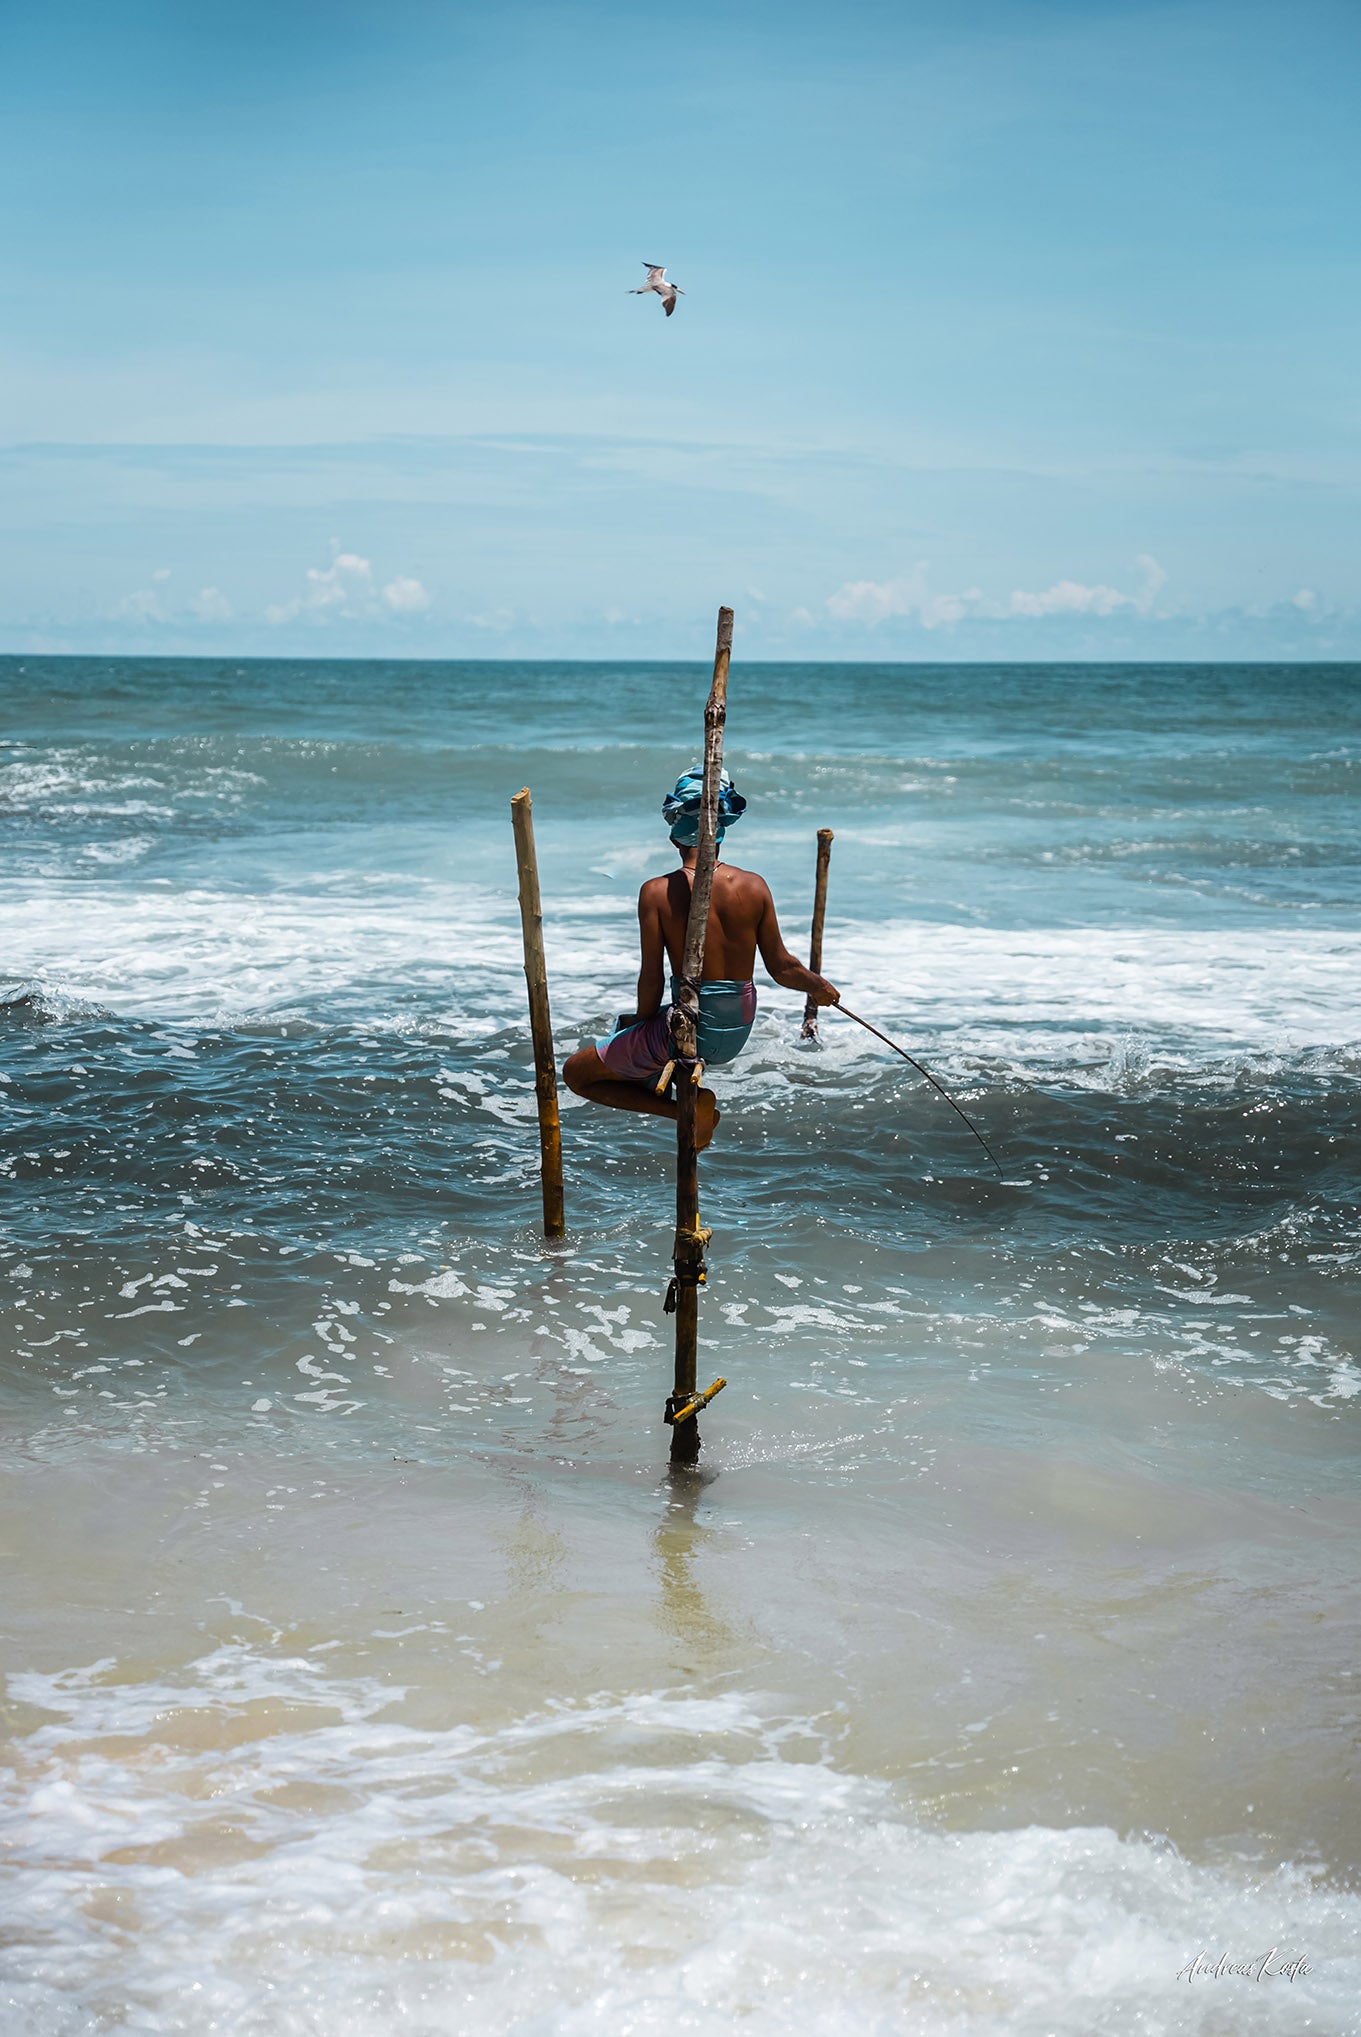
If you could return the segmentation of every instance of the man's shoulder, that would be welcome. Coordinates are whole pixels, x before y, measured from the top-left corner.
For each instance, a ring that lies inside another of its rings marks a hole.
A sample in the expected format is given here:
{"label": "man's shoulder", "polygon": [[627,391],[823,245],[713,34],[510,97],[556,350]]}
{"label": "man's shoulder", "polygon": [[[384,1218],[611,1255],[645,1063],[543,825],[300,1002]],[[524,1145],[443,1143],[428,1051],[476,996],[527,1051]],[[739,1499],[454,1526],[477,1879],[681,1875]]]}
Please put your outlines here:
{"label": "man's shoulder", "polygon": [[767,882],[760,874],[726,862],[717,866],[744,891],[758,891],[764,894],[769,889]]}
{"label": "man's shoulder", "polygon": [[[729,863],[725,860],[715,867],[715,882],[749,895],[766,895],[769,888],[765,879],[759,874]],[[683,874],[680,870],[671,870],[646,879],[639,889],[639,903],[662,902],[669,898],[675,879]]]}

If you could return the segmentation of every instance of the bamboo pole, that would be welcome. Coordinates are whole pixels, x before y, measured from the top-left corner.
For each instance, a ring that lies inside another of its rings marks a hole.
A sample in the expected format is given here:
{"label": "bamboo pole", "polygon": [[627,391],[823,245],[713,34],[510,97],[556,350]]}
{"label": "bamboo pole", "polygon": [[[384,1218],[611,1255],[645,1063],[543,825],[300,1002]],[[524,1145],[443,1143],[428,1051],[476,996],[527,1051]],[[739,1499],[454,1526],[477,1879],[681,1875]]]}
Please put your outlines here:
{"label": "bamboo pole", "polygon": [[540,1142],[544,1235],[549,1238],[561,1238],[565,1233],[561,1140],[557,1084],[543,940],[542,915],[530,792],[526,787],[510,799],[519,882],[519,898],[535,1072],[536,1097]]}
{"label": "bamboo pole", "polygon": [[[673,1394],[667,1406],[669,1414],[694,1402],[696,1394],[698,1288],[705,1275],[704,1248],[709,1234],[700,1228],[695,1122],[698,1069],[696,1064],[699,993],[717,847],[717,820],[734,612],[720,607],[712,684],[705,711],[704,779],[695,868],[678,991],[671,1013],[671,1052],[677,1063],[677,1215],[673,1259],[676,1332]],[[672,1426],[671,1460],[692,1463],[699,1454],[700,1438],[694,1413]]]}
{"label": "bamboo pole", "polygon": [[[820,975],[822,970],[822,946],[830,855],[834,832],[829,828],[818,829],[814,902],[810,939],[809,968]],[[806,1040],[818,1040],[817,1004],[810,994],[806,1001],[800,1037]]]}

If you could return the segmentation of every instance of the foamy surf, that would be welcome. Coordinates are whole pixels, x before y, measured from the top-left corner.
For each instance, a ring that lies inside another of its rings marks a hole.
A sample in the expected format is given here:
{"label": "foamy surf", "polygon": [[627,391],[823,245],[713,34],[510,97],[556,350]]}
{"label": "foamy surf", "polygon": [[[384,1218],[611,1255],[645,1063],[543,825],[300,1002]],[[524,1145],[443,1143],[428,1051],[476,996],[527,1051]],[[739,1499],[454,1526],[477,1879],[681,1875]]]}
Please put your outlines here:
{"label": "foamy surf", "polygon": [[[1266,1873],[1190,1865],[1168,1843],[1091,1828],[949,1833],[914,1819],[906,1791],[837,1767],[824,1720],[793,1718],[747,1696],[641,1692],[557,1707],[488,1732],[454,1722],[438,1731],[401,1722],[401,1692],[378,1680],[329,1677],[322,1661],[236,1648],[214,1651],[164,1681],[133,1682],[118,1664],[10,1679],[10,1698],[49,1720],[28,1735],[5,1817],[6,1856],[19,1874],[9,1920],[41,1953],[8,1952],[6,1993],[31,2030],[290,2033],[362,2037],[402,2024],[433,2031],[476,2030],[900,2031],[1217,2032],[1225,2028],[1225,1981],[1177,1979],[1198,1954],[1233,1946],[1285,1965],[1309,1947],[1308,1971],[1232,1993],[1233,2028],[1266,2033],[1346,2028],[1361,1989],[1361,1903],[1288,1866]],[[125,1949],[133,1925],[150,1955],[130,1973]]]}
{"label": "foamy surf", "polygon": [[[842,984],[878,1021],[959,1054],[1044,1073],[1084,1069],[1116,1039],[1138,1041],[1174,1066],[1235,1054],[1320,1048],[1361,1052],[1361,936],[1335,929],[1279,929],[1267,945],[1252,933],[1082,927],[979,929],[887,920],[865,929],[832,921],[826,940]],[[153,1014],[178,1022],[299,1016],[316,1021],[340,1009],[389,1020],[414,998],[438,1015],[441,990],[457,977],[460,1003],[503,1025],[518,1024],[522,991],[518,922],[511,886],[496,891],[375,874],[362,883],[336,875],[322,894],[263,897],[206,891],[152,891],[130,906],[123,888],[87,881],[54,917],[46,893],[14,897],[6,911],[13,953],[25,956],[27,982],[137,1017]],[[605,1022],[635,972],[633,912],[612,898],[554,899],[549,893],[546,942],[557,1024],[564,1037]],[[873,1059],[874,1050],[829,1015],[822,1023],[823,1042],[845,1056]],[[797,1033],[795,1000],[768,989],[764,1001]]]}

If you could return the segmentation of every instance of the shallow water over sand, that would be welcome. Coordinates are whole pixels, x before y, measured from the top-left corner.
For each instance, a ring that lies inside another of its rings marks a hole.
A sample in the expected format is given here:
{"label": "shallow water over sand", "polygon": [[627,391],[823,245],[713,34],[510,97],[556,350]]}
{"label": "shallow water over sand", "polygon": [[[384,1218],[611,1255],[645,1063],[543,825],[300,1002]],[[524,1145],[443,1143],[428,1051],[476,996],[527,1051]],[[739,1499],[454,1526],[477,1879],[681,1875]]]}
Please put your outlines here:
{"label": "shallow water over sand", "polygon": [[[569,1241],[546,1251],[534,1231],[536,1152],[506,799],[527,777],[535,792],[556,1025],[564,1052],[630,1002],[633,891],[667,854],[654,807],[689,753],[704,677],[679,675],[612,673],[620,729],[655,728],[655,745],[577,747],[604,682],[598,669],[225,667],[3,660],[4,1172],[6,1655],[6,2029],[52,2033],[702,2030],[1346,2032],[1361,1994],[1354,1730],[1358,1196],[1357,676],[1355,672],[735,672],[729,758],[752,808],[728,848],[771,876],[791,936],[805,924],[816,825],[836,828],[826,966],[848,997],[955,1086],[1005,1162],[998,1180],[938,1100],[843,1020],[803,1047],[797,999],[767,986],[749,1052],[718,1080],[725,1117],[703,1189],[715,1235],[701,1365],[731,1382],[706,1419],[699,1475],[665,1474],[669,1153],[660,1127],[566,1109]],[[1198,1951],[1245,1961],[1273,1950],[1307,1975],[1176,1979]]]}

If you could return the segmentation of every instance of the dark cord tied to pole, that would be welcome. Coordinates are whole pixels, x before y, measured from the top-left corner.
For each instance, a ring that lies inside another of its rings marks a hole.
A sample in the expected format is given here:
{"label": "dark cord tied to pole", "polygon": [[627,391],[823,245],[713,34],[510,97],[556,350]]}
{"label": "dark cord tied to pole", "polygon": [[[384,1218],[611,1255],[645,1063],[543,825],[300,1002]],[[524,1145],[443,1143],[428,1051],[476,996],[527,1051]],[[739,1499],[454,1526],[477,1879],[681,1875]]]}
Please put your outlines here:
{"label": "dark cord tied to pole", "polygon": [[838,1011],[868,1031],[907,1061],[947,1102],[968,1127],[980,1144],[1000,1176],[1003,1171],[986,1140],[965,1111],[927,1069],[908,1052],[873,1025],[849,1009],[841,1002],[827,1008]]}

